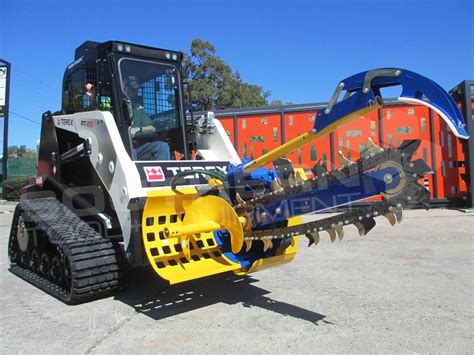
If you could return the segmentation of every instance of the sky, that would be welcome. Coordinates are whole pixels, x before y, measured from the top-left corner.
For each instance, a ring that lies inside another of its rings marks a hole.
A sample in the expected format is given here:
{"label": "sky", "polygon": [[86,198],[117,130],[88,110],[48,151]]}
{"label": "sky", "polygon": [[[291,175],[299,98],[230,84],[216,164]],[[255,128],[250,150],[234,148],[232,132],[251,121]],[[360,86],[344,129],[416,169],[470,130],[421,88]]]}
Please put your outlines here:
{"label": "sky", "polygon": [[417,72],[434,80],[447,90],[466,79],[474,79],[473,59],[474,37],[473,0],[443,0],[419,1],[415,0],[341,1],[302,0],[282,1],[220,1],[216,0],[144,1],[0,0],[0,58],[12,62],[9,144],[34,147],[39,138],[41,114],[47,110],[55,111],[60,109],[62,76],[67,65],[73,61],[75,48],[87,40],[101,41],[116,40],[188,52],[192,39],[201,38],[215,45],[218,55],[234,69],[239,71],[244,81],[259,85],[273,93],[269,100],[278,99],[284,102],[303,103],[328,101],[339,80],[365,70],[381,67],[401,67]]}

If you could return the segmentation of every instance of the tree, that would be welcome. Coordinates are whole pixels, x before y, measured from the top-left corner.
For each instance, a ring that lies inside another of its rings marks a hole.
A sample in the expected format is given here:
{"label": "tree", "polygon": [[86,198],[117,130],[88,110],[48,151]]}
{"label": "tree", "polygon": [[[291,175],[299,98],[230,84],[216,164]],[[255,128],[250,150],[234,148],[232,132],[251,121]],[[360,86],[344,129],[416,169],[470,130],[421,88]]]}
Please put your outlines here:
{"label": "tree", "polygon": [[17,153],[19,157],[23,157],[27,152],[27,148],[26,145],[22,145],[18,148],[18,152]]}
{"label": "tree", "polygon": [[246,83],[242,81],[239,72],[234,72],[232,68],[216,55],[215,47],[211,43],[197,39],[193,39],[191,47],[190,56],[186,55],[183,62],[183,73],[190,86],[193,104],[193,109],[200,111],[234,108],[264,106],[268,105],[267,99],[272,92],[264,90],[260,86]]}
{"label": "tree", "polygon": [[8,149],[8,156],[11,157],[17,157],[18,155],[18,148],[19,150],[18,146],[14,145],[15,146],[9,146]]}
{"label": "tree", "polygon": [[8,157],[16,158],[19,157],[31,157],[36,156],[36,150],[27,148],[25,144],[20,146],[13,145],[8,147]]}

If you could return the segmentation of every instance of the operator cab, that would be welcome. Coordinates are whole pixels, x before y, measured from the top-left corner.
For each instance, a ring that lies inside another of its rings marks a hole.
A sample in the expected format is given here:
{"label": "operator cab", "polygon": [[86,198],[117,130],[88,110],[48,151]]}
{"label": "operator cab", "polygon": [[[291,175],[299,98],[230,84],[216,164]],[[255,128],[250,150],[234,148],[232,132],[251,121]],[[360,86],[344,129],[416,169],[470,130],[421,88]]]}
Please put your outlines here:
{"label": "operator cab", "polygon": [[62,109],[65,114],[95,110],[112,111],[124,144],[133,161],[178,160],[189,158],[183,102],[181,69],[182,53],[121,42],[113,41],[102,43],[87,41],[76,50],[75,61],[68,66],[64,75]]}

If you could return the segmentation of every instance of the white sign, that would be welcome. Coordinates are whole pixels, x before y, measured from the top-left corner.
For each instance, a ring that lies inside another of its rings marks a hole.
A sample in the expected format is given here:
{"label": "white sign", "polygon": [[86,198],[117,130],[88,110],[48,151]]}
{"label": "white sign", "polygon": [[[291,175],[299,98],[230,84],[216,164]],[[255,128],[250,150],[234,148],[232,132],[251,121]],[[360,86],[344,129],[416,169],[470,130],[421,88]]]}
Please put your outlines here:
{"label": "white sign", "polygon": [[0,106],[5,106],[6,90],[7,69],[6,67],[0,67]]}

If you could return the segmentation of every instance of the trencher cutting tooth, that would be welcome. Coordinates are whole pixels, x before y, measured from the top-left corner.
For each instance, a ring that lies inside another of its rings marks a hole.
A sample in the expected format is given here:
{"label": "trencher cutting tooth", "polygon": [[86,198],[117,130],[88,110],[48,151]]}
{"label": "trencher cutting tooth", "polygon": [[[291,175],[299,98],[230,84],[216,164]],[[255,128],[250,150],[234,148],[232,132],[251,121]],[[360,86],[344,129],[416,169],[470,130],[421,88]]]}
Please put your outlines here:
{"label": "trencher cutting tooth", "polygon": [[396,216],[397,222],[397,223],[401,223],[403,219],[403,210],[402,208],[397,206],[398,207],[393,207],[391,208],[391,212]]}
{"label": "trencher cutting tooth", "polygon": [[316,232],[308,233],[306,233],[306,236],[309,240],[308,247],[310,247],[313,243],[315,246],[319,243],[320,239],[319,234],[316,230]]}
{"label": "trencher cutting tooth", "polygon": [[252,240],[248,239],[245,239],[245,244],[246,252],[249,252],[252,246]]}
{"label": "trencher cutting tooth", "polygon": [[264,239],[262,240],[263,242],[263,250],[264,252],[273,247],[273,243],[271,239]]}
{"label": "trencher cutting tooth", "polygon": [[344,234],[343,226],[339,225],[336,225],[332,228],[334,228],[339,239],[341,241],[343,240]]}
{"label": "trencher cutting tooth", "polygon": [[313,174],[317,177],[321,177],[327,174],[327,170],[325,166],[326,165],[321,164],[321,161],[319,161],[313,166],[312,170]]}
{"label": "trencher cutting tooth", "polygon": [[367,140],[366,147],[366,151],[370,152],[368,153],[373,153],[375,154],[380,153],[384,151],[384,149],[378,146],[374,143],[370,137],[368,137]]}
{"label": "trencher cutting tooth", "polygon": [[291,186],[295,184],[295,179],[293,175],[291,174],[290,174],[287,179],[289,185]]}
{"label": "trencher cutting tooth", "polygon": [[421,143],[421,140],[404,140],[401,145],[397,148],[397,152],[400,152],[402,157],[404,158],[404,161],[409,162],[418,149]]}
{"label": "trencher cutting tooth", "polygon": [[418,175],[415,177],[422,178],[428,174],[433,174],[434,172],[433,171],[427,164],[423,159],[418,159],[414,161],[410,161],[406,167],[404,168],[408,171],[412,173]]}
{"label": "trencher cutting tooth", "polygon": [[242,206],[246,205],[246,203],[242,198],[238,192],[236,195],[236,197],[237,203]]}
{"label": "trencher cutting tooth", "polygon": [[355,222],[354,224],[358,230],[359,236],[361,236],[361,237],[365,235],[366,234],[365,229],[365,228],[362,223],[358,222]]}
{"label": "trencher cutting tooth", "polygon": [[341,166],[347,166],[353,164],[355,164],[356,163],[352,161],[345,157],[341,150],[339,150],[338,153],[339,163],[340,161]]}
{"label": "trencher cutting tooth", "polygon": [[312,236],[314,240],[314,243],[315,245],[319,244],[320,240],[319,234],[318,232],[314,232],[313,234],[312,232]]}
{"label": "trencher cutting tooth", "polygon": [[383,215],[389,222],[393,227],[397,222],[396,216],[391,212],[389,212]]}
{"label": "trencher cutting tooth", "polygon": [[363,225],[365,233],[366,234],[370,232],[370,230],[374,228],[376,224],[375,220],[372,218],[366,218],[359,222]]}
{"label": "trencher cutting tooth", "polygon": [[275,193],[276,192],[280,192],[284,190],[282,186],[278,183],[277,179],[274,179],[271,184],[271,191]]}
{"label": "trencher cutting tooth", "polygon": [[326,230],[328,233],[330,237],[331,242],[332,242],[333,244],[336,239],[336,233],[335,229],[331,227],[331,228],[326,229]]}

